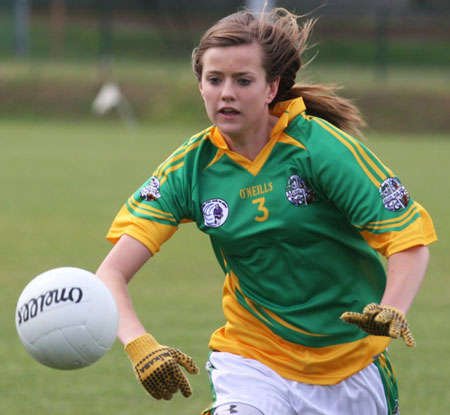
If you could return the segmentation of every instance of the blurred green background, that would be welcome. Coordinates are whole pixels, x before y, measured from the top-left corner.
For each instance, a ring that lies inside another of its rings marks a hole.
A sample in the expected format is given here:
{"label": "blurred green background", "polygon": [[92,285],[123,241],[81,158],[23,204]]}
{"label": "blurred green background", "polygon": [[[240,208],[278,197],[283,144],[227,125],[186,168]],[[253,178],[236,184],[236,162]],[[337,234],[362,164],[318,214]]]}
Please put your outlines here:
{"label": "blurred green background", "polygon": [[[117,82],[122,93],[131,104],[134,114],[142,121],[171,121],[174,116],[190,121],[206,122],[190,67],[190,55],[200,36],[213,22],[245,5],[245,1],[131,0],[124,2],[113,0],[0,0],[0,116],[6,117],[95,119],[90,105],[105,81]],[[450,50],[450,0],[399,0],[392,2],[381,0],[337,0],[328,4],[311,0],[271,2],[308,17],[319,18],[311,40],[312,47],[305,59],[315,58],[299,75],[299,81],[340,83],[344,87],[342,94],[356,100],[365,114],[372,130],[449,132]]]}
{"label": "blurred green background", "polygon": [[[0,0],[0,232],[0,392],[0,414],[17,415],[29,412],[40,415],[198,414],[211,400],[206,372],[191,378],[195,394],[187,400],[179,395],[169,402],[153,401],[139,386],[119,342],[102,360],[87,369],[62,373],[36,364],[18,341],[13,321],[17,298],[28,281],[41,272],[59,266],[76,266],[94,271],[110,248],[104,237],[112,219],[124,201],[182,141],[209,125],[190,66],[190,54],[202,33],[218,19],[245,5],[244,1],[176,1]],[[449,212],[450,100],[450,6],[448,1],[336,0],[330,4],[301,0],[275,2],[299,13],[319,18],[312,38],[314,59],[299,75],[299,81],[342,84],[341,94],[355,100],[367,118],[366,143],[401,178],[411,195],[431,212],[440,240],[430,247],[432,257],[427,278],[408,316],[418,345],[413,351],[394,341],[391,350],[399,381],[402,414],[423,415],[448,413],[449,393],[450,336],[448,331],[450,224]],[[210,333],[223,323],[220,301],[223,276],[214,259],[207,239],[191,225],[185,225],[138,274],[130,286],[137,310],[147,327],[163,343],[173,345],[192,355],[202,368],[208,354],[207,344]],[[93,111],[93,103],[104,85],[116,85],[121,95],[103,115]]]}

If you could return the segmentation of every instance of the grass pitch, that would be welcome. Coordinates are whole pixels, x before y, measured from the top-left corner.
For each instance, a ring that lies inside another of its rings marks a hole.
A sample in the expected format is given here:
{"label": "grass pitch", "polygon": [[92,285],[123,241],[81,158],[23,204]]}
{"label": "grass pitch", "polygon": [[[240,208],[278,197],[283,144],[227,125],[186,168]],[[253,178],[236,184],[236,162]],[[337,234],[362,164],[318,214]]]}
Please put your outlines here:
{"label": "grass pitch", "polygon": [[[41,272],[59,266],[76,266],[94,271],[110,248],[104,236],[116,212],[131,193],[151,175],[153,169],[180,143],[203,127],[176,125],[144,125],[134,131],[114,122],[44,122],[2,121],[0,128],[1,201],[0,206],[0,248],[1,264],[0,321],[1,413],[19,415],[29,412],[39,415],[61,415],[198,414],[211,400],[206,370],[190,378],[195,394],[188,400],[179,395],[169,402],[156,401],[147,396],[136,380],[121,345],[117,342],[105,357],[89,368],[67,372],[49,369],[34,362],[21,345],[14,328],[14,311],[19,294],[28,281]],[[367,143],[399,176],[413,197],[425,206],[433,217],[441,241],[431,246],[431,263],[427,277],[408,317],[418,345],[415,349],[408,349],[399,341],[392,342],[391,353],[399,380],[401,412],[410,415],[428,415],[446,413],[450,405],[450,398],[447,392],[449,382],[450,340],[446,329],[450,293],[448,289],[450,232],[448,185],[450,144],[450,136],[380,136],[370,135]],[[207,238],[189,224],[182,228],[137,275],[130,286],[135,305],[144,323],[160,342],[176,347],[193,356],[202,369],[207,358],[209,334],[223,323],[220,302],[223,276],[213,257]]]}

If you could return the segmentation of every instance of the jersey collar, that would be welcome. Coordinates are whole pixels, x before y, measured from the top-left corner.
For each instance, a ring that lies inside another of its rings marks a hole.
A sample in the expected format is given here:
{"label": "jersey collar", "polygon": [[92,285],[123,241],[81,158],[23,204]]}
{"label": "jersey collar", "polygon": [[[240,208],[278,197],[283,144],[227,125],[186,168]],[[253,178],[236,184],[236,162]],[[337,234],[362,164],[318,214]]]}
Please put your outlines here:
{"label": "jersey collar", "polygon": [[303,99],[300,97],[293,99],[277,103],[270,111],[271,114],[277,116],[279,119],[275,125],[271,133],[271,138],[279,138],[281,134],[287,127],[292,120],[300,114],[304,112],[306,109]]}
{"label": "jersey collar", "polygon": [[302,97],[287,101],[284,101],[277,104],[270,110],[270,114],[280,117],[271,132],[269,141],[253,162],[240,155],[231,151],[228,145],[217,127],[213,126],[208,135],[212,142],[219,150],[214,158],[208,166],[217,162],[225,153],[233,160],[254,175],[257,175],[267,159],[275,143],[282,139],[284,131],[292,120],[297,116],[306,110]]}
{"label": "jersey collar", "polygon": [[[302,98],[300,97],[293,99],[277,103],[270,111],[271,114],[277,116],[279,119],[272,130],[270,135],[270,139],[278,139],[283,131],[287,128],[289,124],[293,119],[306,110],[306,107]],[[224,150],[229,150],[229,147],[218,128],[214,126],[210,134],[210,138],[217,147]]]}

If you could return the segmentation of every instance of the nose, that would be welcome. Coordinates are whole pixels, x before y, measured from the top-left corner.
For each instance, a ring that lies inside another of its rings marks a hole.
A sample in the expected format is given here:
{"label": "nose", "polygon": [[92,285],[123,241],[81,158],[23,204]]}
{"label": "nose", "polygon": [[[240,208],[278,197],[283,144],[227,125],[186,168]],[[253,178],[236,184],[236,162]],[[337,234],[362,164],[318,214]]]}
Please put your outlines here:
{"label": "nose", "polygon": [[233,82],[231,79],[226,79],[223,83],[222,85],[221,98],[223,101],[231,101],[235,99],[236,98],[235,93]]}

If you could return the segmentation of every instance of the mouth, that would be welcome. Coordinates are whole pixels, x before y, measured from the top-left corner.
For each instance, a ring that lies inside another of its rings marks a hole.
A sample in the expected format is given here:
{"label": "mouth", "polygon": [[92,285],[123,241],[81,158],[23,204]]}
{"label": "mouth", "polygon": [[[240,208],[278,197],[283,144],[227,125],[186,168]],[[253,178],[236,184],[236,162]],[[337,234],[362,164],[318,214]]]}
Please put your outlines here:
{"label": "mouth", "polygon": [[233,108],[229,107],[222,107],[224,108],[220,108],[218,111],[219,114],[225,117],[230,118],[234,117],[240,114],[241,113],[237,110]]}

